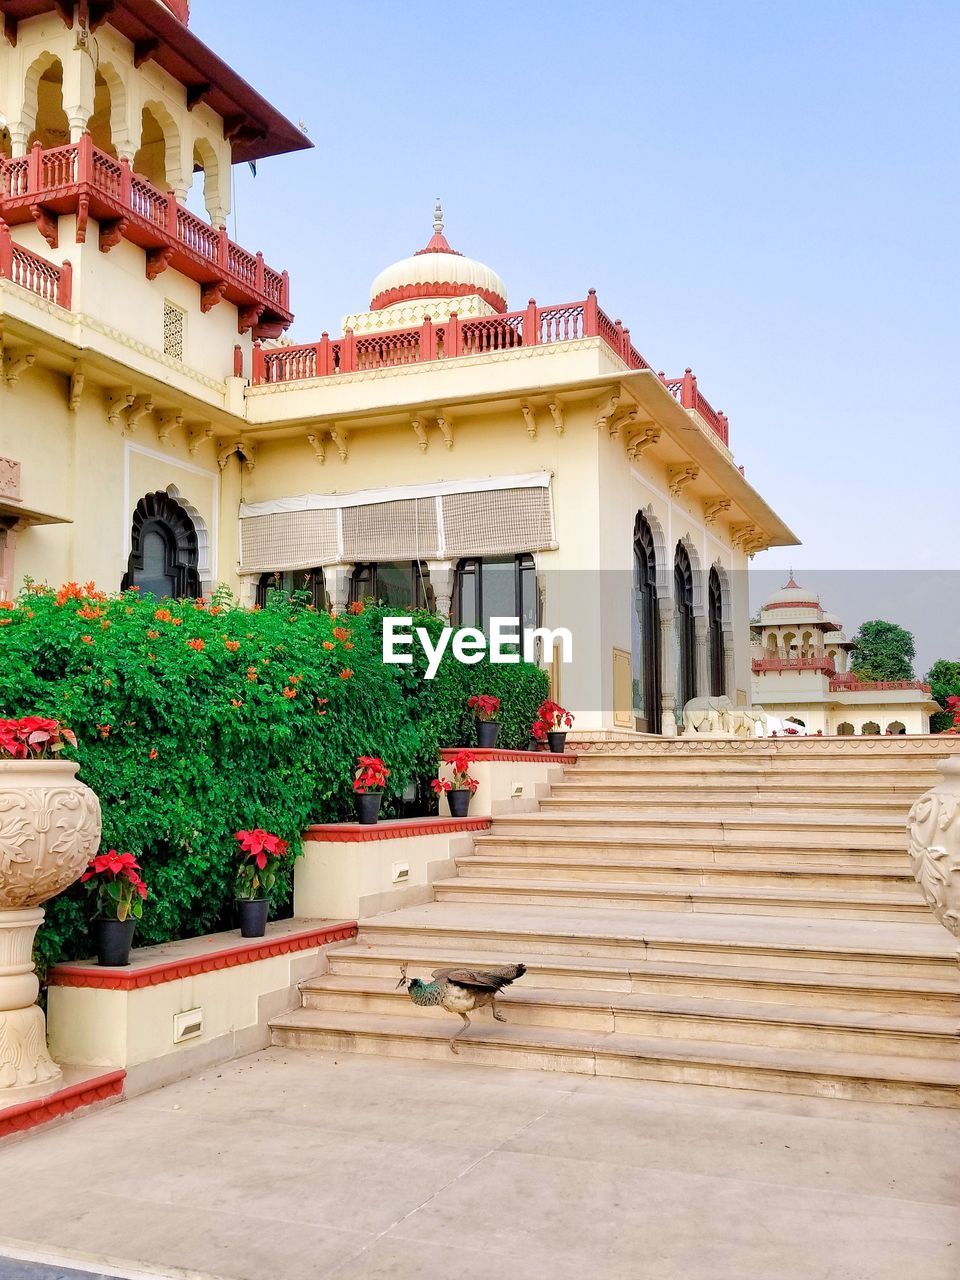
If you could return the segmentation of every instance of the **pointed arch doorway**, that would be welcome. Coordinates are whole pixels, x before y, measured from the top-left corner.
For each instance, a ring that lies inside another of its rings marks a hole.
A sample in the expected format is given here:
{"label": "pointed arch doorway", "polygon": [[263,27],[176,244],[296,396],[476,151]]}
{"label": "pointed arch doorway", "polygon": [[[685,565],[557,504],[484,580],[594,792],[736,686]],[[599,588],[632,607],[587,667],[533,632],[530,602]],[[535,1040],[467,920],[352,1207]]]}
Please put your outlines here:
{"label": "pointed arch doorway", "polygon": [[655,543],[650,525],[643,512],[638,512],[635,522],[634,538],[633,633],[633,699],[636,728],[642,732],[661,733],[662,690],[659,635],[660,631],[657,598],[657,571]]}
{"label": "pointed arch doorway", "polygon": [[144,595],[149,593],[158,598],[196,598],[200,595],[199,552],[197,529],[187,510],[169,494],[159,491],[141,498],[134,512],[131,530],[131,551],[122,584],[124,590],[136,585]]}

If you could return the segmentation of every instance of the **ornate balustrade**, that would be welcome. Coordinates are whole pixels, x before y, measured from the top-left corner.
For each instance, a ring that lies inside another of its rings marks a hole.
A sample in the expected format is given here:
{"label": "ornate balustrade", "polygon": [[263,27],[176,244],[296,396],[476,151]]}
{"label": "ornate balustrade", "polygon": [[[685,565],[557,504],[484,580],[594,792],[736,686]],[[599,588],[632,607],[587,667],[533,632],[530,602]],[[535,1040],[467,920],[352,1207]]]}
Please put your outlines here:
{"label": "ornate balustrade", "polygon": [[24,248],[13,243],[8,226],[0,220],[0,278],[7,279],[47,301],[67,309],[71,307],[72,281],[72,268],[69,262],[59,266]]}
{"label": "ornate balustrade", "polygon": [[756,658],[752,659],[752,669],[754,674],[761,674],[769,672],[793,672],[802,671],[821,672],[832,677],[837,674],[834,662],[829,657],[820,656],[783,658],[777,657],[768,657]]}
{"label": "ornate balustrade", "polygon": [[[443,359],[491,354],[517,348],[559,343],[599,336],[631,370],[649,370],[651,366],[631,343],[629,330],[598,307],[595,291],[591,290],[584,301],[540,308],[532,298],[525,310],[463,320],[455,313],[439,323],[426,319],[418,327],[359,335],[350,330],[335,339],[324,333],[319,343],[254,350],[253,385],[266,385]],[[696,410],[724,443],[728,443],[729,428],[726,416],[717,413],[696,388],[696,379],[689,370],[682,380],[659,377],[683,407]]]}
{"label": "ornate balustrade", "polygon": [[58,246],[58,218],[66,213],[77,215],[77,242],[85,242],[89,217],[99,222],[100,249],[106,252],[124,238],[146,249],[146,275],[152,280],[170,266],[201,285],[201,308],[207,312],[223,298],[240,308],[239,332],[251,329],[260,337],[278,336],[291,322],[288,276],[267,267],[260,252],[254,255],[232,243],[224,230],[211,226],[133,170],[126,160],[117,160],[94,146],[88,134],[77,143],[44,151],[38,143],[25,158],[0,158],[0,214],[10,225],[34,220],[52,249]]}
{"label": "ornate balustrade", "polygon": [[851,674],[843,674],[830,681],[830,692],[918,691],[929,695],[932,687],[927,683],[918,680],[886,681],[875,681],[861,680]]}

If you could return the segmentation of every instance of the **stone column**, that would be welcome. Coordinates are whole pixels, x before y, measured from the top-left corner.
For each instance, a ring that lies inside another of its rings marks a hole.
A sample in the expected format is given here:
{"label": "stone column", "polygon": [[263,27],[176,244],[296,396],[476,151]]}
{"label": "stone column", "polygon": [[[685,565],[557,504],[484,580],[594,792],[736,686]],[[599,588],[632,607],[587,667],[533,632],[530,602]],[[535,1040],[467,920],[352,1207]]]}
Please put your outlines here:
{"label": "stone column", "polygon": [[724,662],[723,682],[724,686],[723,693],[735,703],[736,678],[735,661],[736,656],[735,649],[735,631],[731,628],[724,628],[723,632]]}
{"label": "stone column", "polygon": [[699,615],[694,617],[695,643],[695,697],[708,696],[710,690],[710,672],[708,646],[708,617]]}
{"label": "stone column", "polygon": [[443,560],[427,561],[427,567],[434,595],[437,615],[449,620],[451,616],[456,582],[456,567],[454,562]]}
{"label": "stone column", "polygon": [[354,568],[353,564],[324,566],[324,576],[331,613],[339,615],[347,609],[350,597],[351,581]]}
{"label": "stone column", "polygon": [[666,737],[677,736],[678,730],[675,709],[674,637],[673,633],[675,612],[673,599],[669,597],[659,597],[658,602],[658,614],[660,630],[661,698],[661,734]]}
{"label": "stone column", "polygon": [[12,158],[24,158],[27,154],[27,143],[31,129],[25,122],[13,122],[8,125],[11,139],[11,152]]}

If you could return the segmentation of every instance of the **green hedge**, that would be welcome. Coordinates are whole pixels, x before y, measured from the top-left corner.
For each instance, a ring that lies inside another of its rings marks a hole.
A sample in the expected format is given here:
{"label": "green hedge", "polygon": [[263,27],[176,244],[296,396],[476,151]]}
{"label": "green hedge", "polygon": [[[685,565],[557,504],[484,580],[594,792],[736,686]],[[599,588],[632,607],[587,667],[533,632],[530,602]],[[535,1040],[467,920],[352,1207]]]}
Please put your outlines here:
{"label": "green hedge", "polygon": [[[338,620],[308,608],[305,600],[274,592],[264,610],[241,610],[226,591],[206,603],[161,601],[132,592],[104,598],[89,588],[54,591],[29,586],[14,608],[0,610],[0,716],[40,715],[57,717],[77,732],[80,775],[100,796],[104,814],[103,847],[131,851],[140,858],[151,893],[137,937],[144,945],[231,927],[237,829],[260,826],[297,845],[305,825],[353,816],[352,772],[359,754],[381,755],[392,772],[384,809],[397,811],[398,798],[410,782],[435,776],[439,747],[476,741],[466,698],[473,692],[493,692],[503,699],[501,741],[507,747],[523,747],[548,683],[545,673],[529,664],[463,666],[447,655],[434,681],[426,681],[419,645],[411,667],[382,663],[381,619],[389,611],[371,604]],[[51,902],[38,941],[38,964],[89,954],[88,903],[76,888]],[[274,889],[278,908],[290,894],[290,868]],[[424,613],[414,619],[436,636],[443,623]]]}

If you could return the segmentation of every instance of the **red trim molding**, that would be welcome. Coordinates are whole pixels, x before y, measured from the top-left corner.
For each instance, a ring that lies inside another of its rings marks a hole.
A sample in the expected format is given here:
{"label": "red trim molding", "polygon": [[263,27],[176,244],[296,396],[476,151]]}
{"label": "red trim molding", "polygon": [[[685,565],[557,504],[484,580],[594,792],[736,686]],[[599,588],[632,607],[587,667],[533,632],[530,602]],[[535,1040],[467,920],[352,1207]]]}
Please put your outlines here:
{"label": "red trim molding", "polygon": [[119,1069],[94,1078],[84,1080],[41,1097],[25,1101],[0,1109],[0,1138],[25,1131],[80,1109],[111,1098],[122,1096],[125,1070]]}
{"label": "red trim molding", "polygon": [[68,963],[55,966],[48,973],[47,981],[50,986],[75,987],[130,991],[253,962],[353,938],[357,933],[357,922],[347,922],[270,938],[244,941],[233,947],[197,956],[190,956],[140,968],[111,969],[98,966]]}
{"label": "red trim molding", "polygon": [[477,295],[487,302],[499,313],[506,312],[506,299],[490,290],[477,285],[460,283],[452,281],[411,283],[394,286],[377,294],[371,301],[370,310],[379,310],[399,303],[422,298],[452,298]]}
{"label": "red trim molding", "polygon": [[576,761],[576,753],[555,753],[544,751],[539,752],[493,748],[487,749],[469,747],[467,748],[445,748],[440,751],[441,758],[445,761],[453,761],[461,751],[468,751],[474,760],[478,763],[490,761],[507,761],[521,763],[572,763]]}
{"label": "red trim molding", "polygon": [[345,843],[381,841],[389,839],[487,830],[491,825],[491,818],[467,818],[426,817],[411,819],[389,820],[367,825],[356,823],[320,824],[309,826],[304,833],[304,840],[323,842]]}

